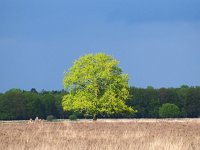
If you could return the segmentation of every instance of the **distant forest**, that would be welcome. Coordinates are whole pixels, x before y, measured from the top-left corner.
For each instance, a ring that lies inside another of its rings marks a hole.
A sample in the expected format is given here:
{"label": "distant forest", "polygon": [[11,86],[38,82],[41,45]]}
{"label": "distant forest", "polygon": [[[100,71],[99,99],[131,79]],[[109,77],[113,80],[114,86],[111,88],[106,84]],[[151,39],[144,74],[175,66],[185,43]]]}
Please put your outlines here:
{"label": "distant forest", "polygon": [[[191,118],[200,117],[200,86],[192,87],[186,86],[188,85],[184,85],[178,88],[162,88],[156,89],[150,86],[146,88],[142,88],[130,87],[129,90],[130,95],[126,102],[128,106],[130,106],[137,110],[137,112],[133,114],[117,114],[109,116],[103,116],[99,115],[98,118],[159,118],[159,109],[163,104],[168,103],[175,104],[179,108],[180,112],[179,117],[182,118]],[[62,108],[62,97],[68,93],[64,90],[60,91],[47,91],[43,90],[39,92],[34,88],[29,91],[26,91],[18,89],[12,89],[4,93],[0,93],[0,120],[25,120],[30,118],[34,119],[38,117],[45,120],[47,116],[52,115],[58,119],[67,119],[70,115],[74,114],[79,118],[89,118],[91,117],[77,112],[64,112]]]}

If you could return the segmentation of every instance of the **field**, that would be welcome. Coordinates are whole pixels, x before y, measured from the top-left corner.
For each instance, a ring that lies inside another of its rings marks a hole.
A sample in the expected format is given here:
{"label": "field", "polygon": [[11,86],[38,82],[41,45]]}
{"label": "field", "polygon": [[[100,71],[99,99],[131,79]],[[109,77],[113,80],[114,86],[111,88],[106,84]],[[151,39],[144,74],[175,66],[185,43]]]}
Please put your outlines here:
{"label": "field", "polygon": [[131,120],[99,120],[95,122],[86,120],[74,122],[69,121],[57,122],[0,122],[0,150],[31,150],[35,149],[44,150],[105,150],[177,150],[200,150],[200,119],[190,119],[170,120],[136,119]]}

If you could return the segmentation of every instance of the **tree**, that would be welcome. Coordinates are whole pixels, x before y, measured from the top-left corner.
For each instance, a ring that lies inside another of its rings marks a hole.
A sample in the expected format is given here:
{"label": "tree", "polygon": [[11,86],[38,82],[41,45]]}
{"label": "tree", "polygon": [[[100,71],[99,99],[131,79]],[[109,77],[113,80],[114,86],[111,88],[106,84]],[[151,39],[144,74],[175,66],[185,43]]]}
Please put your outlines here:
{"label": "tree", "polygon": [[56,117],[58,116],[58,112],[56,107],[56,103],[55,96],[51,94],[44,94],[43,93],[42,98],[43,104],[44,102],[46,116],[50,115],[54,115],[52,116]]}
{"label": "tree", "polygon": [[[181,113],[180,116],[183,117],[187,117],[187,104],[186,106],[187,102],[187,97],[190,90],[190,89],[187,85],[183,85],[175,91],[177,92],[179,99],[179,104],[180,102],[179,107],[181,112],[179,113]],[[190,100],[190,97],[189,98]]]}
{"label": "tree", "polygon": [[174,118],[179,117],[180,113],[180,111],[178,107],[179,106],[177,106],[174,104],[168,103],[166,103],[162,105],[159,109],[159,116],[162,118]]}
{"label": "tree", "polygon": [[96,54],[91,54],[85,55],[76,60],[73,65],[68,72],[65,72],[65,76],[63,81],[64,87],[70,93],[63,97],[62,103],[64,111],[78,111],[84,114],[88,114],[93,116],[93,120],[96,120],[98,114],[105,115],[110,115],[118,113],[132,113],[135,111],[126,105],[126,100],[129,94],[128,87],[128,75],[122,73],[122,69],[118,67],[119,62],[111,56],[101,53]]}
{"label": "tree", "polygon": [[128,105],[130,106],[134,106],[134,107],[137,111],[138,112],[134,114],[136,118],[157,118],[159,115],[159,105],[160,107],[159,99],[158,90],[157,90],[150,86],[149,85],[146,89],[142,88],[140,88],[130,87],[129,93],[134,96],[132,96],[130,100],[129,98]]}
{"label": "tree", "polygon": [[200,115],[200,108],[199,110],[200,106],[200,89],[199,87],[193,88],[195,87],[191,87],[188,92],[187,94],[186,109],[187,113],[187,117],[199,117]]}
{"label": "tree", "polygon": [[36,89],[34,88],[33,88],[29,91],[32,93],[36,93],[37,94],[38,93]]}
{"label": "tree", "polygon": [[38,117],[41,118],[45,118],[45,107],[43,103],[42,102],[41,97],[38,93],[32,92],[26,91],[28,92],[24,92],[23,94],[26,100],[26,106],[25,104],[26,110],[26,117],[27,115],[26,119],[34,118]]}
{"label": "tree", "polygon": [[2,96],[2,98],[0,102],[0,120],[4,120],[19,119],[25,119],[26,112],[25,111],[25,99],[21,90],[17,89],[12,89],[8,91]]}

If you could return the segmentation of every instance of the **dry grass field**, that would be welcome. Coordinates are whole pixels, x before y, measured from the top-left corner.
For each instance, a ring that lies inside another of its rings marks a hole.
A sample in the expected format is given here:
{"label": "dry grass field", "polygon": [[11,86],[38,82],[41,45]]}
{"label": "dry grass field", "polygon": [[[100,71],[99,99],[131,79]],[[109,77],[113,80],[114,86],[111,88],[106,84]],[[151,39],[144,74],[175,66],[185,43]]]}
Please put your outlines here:
{"label": "dry grass field", "polygon": [[59,122],[36,122],[32,123],[24,122],[0,122],[0,149],[3,150],[73,150],[200,150],[200,119],[167,120],[147,120],[143,119],[139,120],[134,119],[132,120],[99,120],[95,122],[89,121],[81,121],[73,122],[69,121]]}

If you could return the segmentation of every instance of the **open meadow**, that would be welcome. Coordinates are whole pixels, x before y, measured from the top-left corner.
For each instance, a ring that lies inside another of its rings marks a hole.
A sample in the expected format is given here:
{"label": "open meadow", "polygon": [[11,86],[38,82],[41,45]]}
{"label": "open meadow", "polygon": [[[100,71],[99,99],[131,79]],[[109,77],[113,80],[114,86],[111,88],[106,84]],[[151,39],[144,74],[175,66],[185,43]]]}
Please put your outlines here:
{"label": "open meadow", "polygon": [[103,150],[134,150],[132,149],[141,150],[200,150],[200,119],[181,119],[175,120],[171,119],[167,120],[141,119],[134,119],[130,120],[126,119],[120,120],[99,120],[95,122],[88,120],[71,121],[53,122],[33,122],[31,123],[27,121],[23,122],[0,122],[0,150],[33,150],[37,149],[42,150]]}

